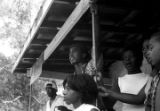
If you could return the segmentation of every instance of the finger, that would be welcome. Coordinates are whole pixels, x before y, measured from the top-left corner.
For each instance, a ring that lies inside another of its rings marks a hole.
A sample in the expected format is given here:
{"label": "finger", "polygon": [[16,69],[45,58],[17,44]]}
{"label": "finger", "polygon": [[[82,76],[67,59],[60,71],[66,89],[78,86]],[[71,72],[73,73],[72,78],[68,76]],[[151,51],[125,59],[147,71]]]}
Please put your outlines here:
{"label": "finger", "polygon": [[104,97],[106,97],[110,95],[107,93],[99,93],[99,96]]}
{"label": "finger", "polygon": [[107,91],[106,88],[105,88],[102,86],[98,86],[98,89],[101,91],[106,92]]}

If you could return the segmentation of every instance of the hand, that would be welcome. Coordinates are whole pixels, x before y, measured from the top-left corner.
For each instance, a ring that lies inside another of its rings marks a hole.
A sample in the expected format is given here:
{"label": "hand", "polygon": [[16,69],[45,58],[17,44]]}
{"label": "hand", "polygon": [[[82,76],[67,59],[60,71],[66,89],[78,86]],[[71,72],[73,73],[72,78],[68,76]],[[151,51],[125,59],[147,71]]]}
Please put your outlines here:
{"label": "hand", "polygon": [[99,95],[103,97],[107,97],[110,96],[110,95],[112,91],[108,89],[106,89],[106,88],[102,86],[98,86],[99,91]]}
{"label": "hand", "polygon": [[67,108],[68,107],[62,106],[57,106],[57,109],[60,111],[72,111]]}

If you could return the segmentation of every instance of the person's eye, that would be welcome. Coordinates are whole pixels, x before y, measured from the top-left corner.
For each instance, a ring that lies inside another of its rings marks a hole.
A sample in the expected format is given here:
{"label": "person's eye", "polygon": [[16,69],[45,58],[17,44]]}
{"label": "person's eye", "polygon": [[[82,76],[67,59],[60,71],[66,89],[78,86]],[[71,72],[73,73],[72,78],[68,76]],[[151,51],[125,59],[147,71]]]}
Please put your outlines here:
{"label": "person's eye", "polygon": [[65,90],[70,90],[70,88],[69,87],[65,87]]}
{"label": "person's eye", "polygon": [[150,52],[153,48],[153,46],[149,46],[148,50],[149,48]]}

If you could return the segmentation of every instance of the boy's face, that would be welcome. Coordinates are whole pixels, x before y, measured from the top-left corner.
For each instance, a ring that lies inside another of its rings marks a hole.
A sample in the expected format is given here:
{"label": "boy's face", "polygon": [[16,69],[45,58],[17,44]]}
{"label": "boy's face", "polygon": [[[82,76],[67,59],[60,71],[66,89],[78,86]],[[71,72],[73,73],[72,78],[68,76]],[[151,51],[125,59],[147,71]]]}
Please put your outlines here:
{"label": "boy's face", "polygon": [[147,52],[148,58],[148,59],[151,64],[152,65],[156,67],[160,67],[160,42],[156,40],[156,37],[152,37],[149,42],[149,48]]}
{"label": "boy's face", "polygon": [[64,88],[63,94],[64,96],[64,101],[68,104],[73,104],[73,105],[80,101],[81,101],[80,93],[71,89],[68,85],[67,83]]}
{"label": "boy's face", "polygon": [[71,64],[75,64],[81,62],[82,57],[81,54],[82,56],[80,49],[76,48],[77,47],[72,47],[69,52],[69,59]]}

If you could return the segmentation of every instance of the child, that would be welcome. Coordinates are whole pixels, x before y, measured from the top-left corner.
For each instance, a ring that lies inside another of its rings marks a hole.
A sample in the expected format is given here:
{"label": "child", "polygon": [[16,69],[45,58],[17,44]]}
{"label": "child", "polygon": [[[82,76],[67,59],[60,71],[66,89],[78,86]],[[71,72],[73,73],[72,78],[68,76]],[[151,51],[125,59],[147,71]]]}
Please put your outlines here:
{"label": "child", "polygon": [[147,56],[149,61],[154,68],[156,70],[157,70],[158,73],[155,74],[152,81],[151,86],[149,90],[147,98],[145,103],[146,107],[146,109],[145,107],[146,111],[159,111],[160,109],[160,85],[159,80],[160,76],[159,72],[160,68],[160,32],[153,34],[150,39],[149,42],[149,47],[147,52]]}
{"label": "child", "polygon": [[146,96],[144,92],[145,86],[148,80],[149,76],[140,71],[140,67],[142,63],[143,56],[142,53],[141,48],[136,47],[134,47],[138,45],[127,46],[124,50],[123,57],[123,63],[128,73],[121,77],[116,78],[111,90],[107,89],[106,89],[103,87],[99,87],[102,92],[100,92],[100,95],[105,97],[109,97],[113,100],[117,101],[117,100],[122,102],[122,111],[143,111],[145,110],[144,101]]}
{"label": "child", "polygon": [[[74,74],[76,75],[71,75],[66,78],[63,83],[64,87],[64,101],[66,101],[66,103],[71,104],[73,105],[74,109],[73,111],[99,111],[99,110],[95,105],[96,99],[98,95],[98,91],[97,86],[95,82],[92,77],[86,74]],[[59,107],[59,110],[63,111],[65,110],[61,110]]]}

